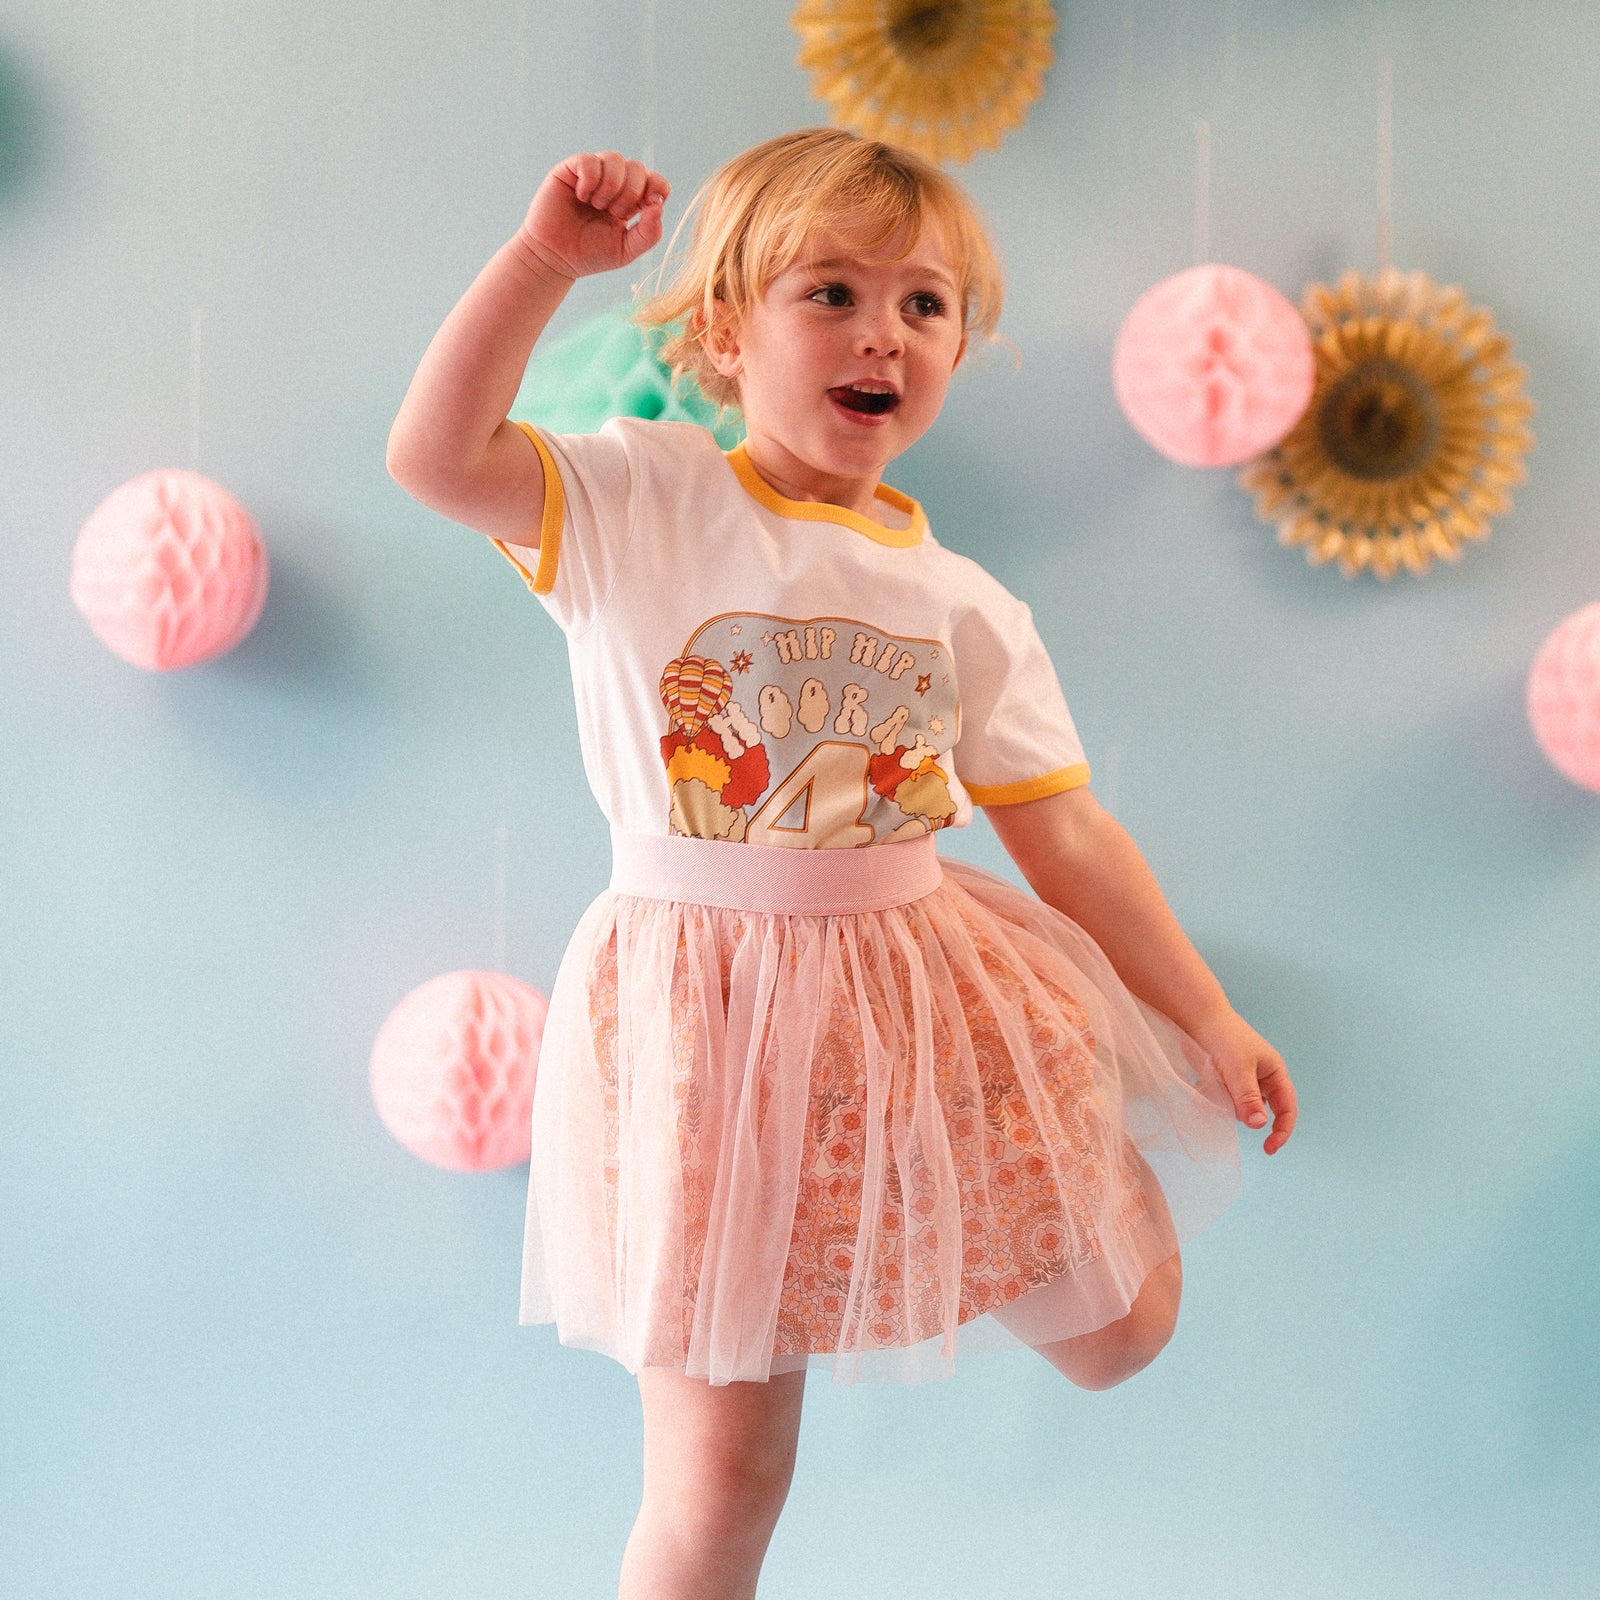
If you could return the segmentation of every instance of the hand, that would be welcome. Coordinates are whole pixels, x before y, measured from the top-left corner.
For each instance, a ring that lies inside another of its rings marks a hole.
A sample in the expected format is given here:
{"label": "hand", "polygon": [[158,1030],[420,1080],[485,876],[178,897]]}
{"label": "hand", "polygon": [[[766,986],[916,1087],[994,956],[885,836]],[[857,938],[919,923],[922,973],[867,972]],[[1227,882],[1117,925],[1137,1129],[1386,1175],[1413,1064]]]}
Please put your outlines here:
{"label": "hand", "polygon": [[613,152],[573,155],[550,172],[536,193],[519,233],[519,240],[545,269],[558,276],[570,279],[626,266],[659,241],[662,233],[662,209],[670,191],[666,180],[640,163]]}
{"label": "hand", "polygon": [[1194,1030],[1192,1037],[1210,1054],[1233,1101],[1239,1120],[1258,1130],[1266,1124],[1268,1104],[1273,1112],[1273,1124],[1262,1150],[1270,1156],[1284,1145],[1292,1133],[1297,1117],[1297,1096],[1285,1064],[1279,1053],[1236,1012],[1229,1008],[1212,1014]]}

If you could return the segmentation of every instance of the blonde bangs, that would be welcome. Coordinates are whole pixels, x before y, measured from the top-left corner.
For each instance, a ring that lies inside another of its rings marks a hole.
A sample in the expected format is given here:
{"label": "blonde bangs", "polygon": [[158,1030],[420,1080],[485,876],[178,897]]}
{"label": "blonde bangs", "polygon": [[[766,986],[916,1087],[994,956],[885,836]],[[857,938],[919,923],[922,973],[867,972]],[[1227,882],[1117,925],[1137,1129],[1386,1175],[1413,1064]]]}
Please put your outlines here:
{"label": "blonde bangs", "polygon": [[[941,233],[956,273],[964,331],[985,339],[993,338],[1004,297],[999,263],[981,218],[967,193],[942,171],[914,153],[840,129],[805,129],[769,141],[727,162],[696,194],[673,236],[655,280],[660,287],[633,314],[640,324],[669,330],[660,354],[676,379],[687,374],[718,407],[738,406],[738,384],[714,370],[703,341],[719,317],[738,322],[771,282],[803,256],[811,239],[846,222],[852,227],[851,244],[869,255],[903,234],[898,260],[913,251],[932,218]],[[679,240],[693,221],[688,251],[674,269]]]}

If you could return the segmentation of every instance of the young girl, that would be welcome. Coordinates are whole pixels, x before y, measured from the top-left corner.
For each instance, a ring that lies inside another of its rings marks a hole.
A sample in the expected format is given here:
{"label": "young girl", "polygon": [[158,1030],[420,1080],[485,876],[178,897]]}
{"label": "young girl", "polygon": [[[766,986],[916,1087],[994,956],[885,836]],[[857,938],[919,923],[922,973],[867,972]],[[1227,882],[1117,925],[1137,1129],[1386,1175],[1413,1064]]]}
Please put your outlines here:
{"label": "young girl", "polygon": [[[802,130],[732,160],[701,192],[689,253],[640,320],[679,327],[666,356],[717,401],[740,407],[749,436],[728,455],[693,425],[617,419],[593,436],[555,436],[505,420],[535,340],[577,277],[629,264],[660,239],[666,180],[616,153],[574,155],[546,177],[521,227],[457,304],[425,354],[390,437],[390,471],[419,500],[492,537],[567,634],[587,777],[613,829],[612,884],[581,919],[554,986],[536,1093],[522,1320],[557,1323],[562,1341],[610,1353],[639,1378],[645,1425],[644,1499],[623,1561],[623,1597],[749,1597],[791,1475],[806,1365],[843,1379],[941,1376],[960,1352],[1027,1344],[1079,1386],[1105,1389],[1147,1365],[1172,1335],[1181,1291],[1180,1244],[1229,1202],[1238,1182],[1236,1115],[1279,1150],[1295,1125],[1295,1093],[1280,1056],[1238,1016],[1175,920],[1133,842],[1092,797],[1083,752],[1029,610],[972,562],[937,545],[919,505],[880,482],[883,469],[931,426],[970,339],[993,334],[1002,285],[981,220],[956,183],[914,155],[837,130]],[[967,825],[979,804],[1038,898],[934,851],[936,830]]]}

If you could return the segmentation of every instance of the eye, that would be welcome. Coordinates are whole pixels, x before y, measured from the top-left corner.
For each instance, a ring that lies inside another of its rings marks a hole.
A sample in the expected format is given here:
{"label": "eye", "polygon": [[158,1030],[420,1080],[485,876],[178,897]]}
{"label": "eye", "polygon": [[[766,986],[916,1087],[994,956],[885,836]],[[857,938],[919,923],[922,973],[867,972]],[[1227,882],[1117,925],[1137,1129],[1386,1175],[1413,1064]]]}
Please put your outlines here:
{"label": "eye", "polygon": [[936,294],[929,292],[922,292],[913,296],[908,303],[918,317],[930,318],[942,315],[946,308],[943,299]]}
{"label": "eye", "polygon": [[824,305],[837,308],[850,304],[850,294],[845,285],[838,283],[831,283],[819,286],[809,293],[808,298]]}

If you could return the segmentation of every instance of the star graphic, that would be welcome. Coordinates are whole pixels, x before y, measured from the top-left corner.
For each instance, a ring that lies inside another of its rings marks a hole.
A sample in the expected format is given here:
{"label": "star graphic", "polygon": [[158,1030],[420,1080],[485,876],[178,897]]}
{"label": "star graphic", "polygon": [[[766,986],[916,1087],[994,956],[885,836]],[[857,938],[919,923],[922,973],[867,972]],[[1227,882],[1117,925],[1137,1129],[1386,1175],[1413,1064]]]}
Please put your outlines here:
{"label": "star graphic", "polygon": [[774,642],[774,635],[770,632],[762,634],[762,642],[770,647]]}
{"label": "star graphic", "polygon": [[925,695],[930,689],[932,685],[931,675],[927,674],[923,674],[918,677],[915,687],[916,691],[919,695]]}
{"label": "star graphic", "polygon": [[730,633],[736,636],[742,634],[742,626],[738,624],[732,624],[730,627]]}
{"label": "star graphic", "polygon": [[752,665],[753,657],[749,651],[739,651],[733,655],[731,662],[732,667],[735,672],[742,673],[748,671]]}
{"label": "star graphic", "polygon": [[936,735],[943,733],[945,725],[940,717],[935,716],[928,721],[928,728],[929,732]]}

